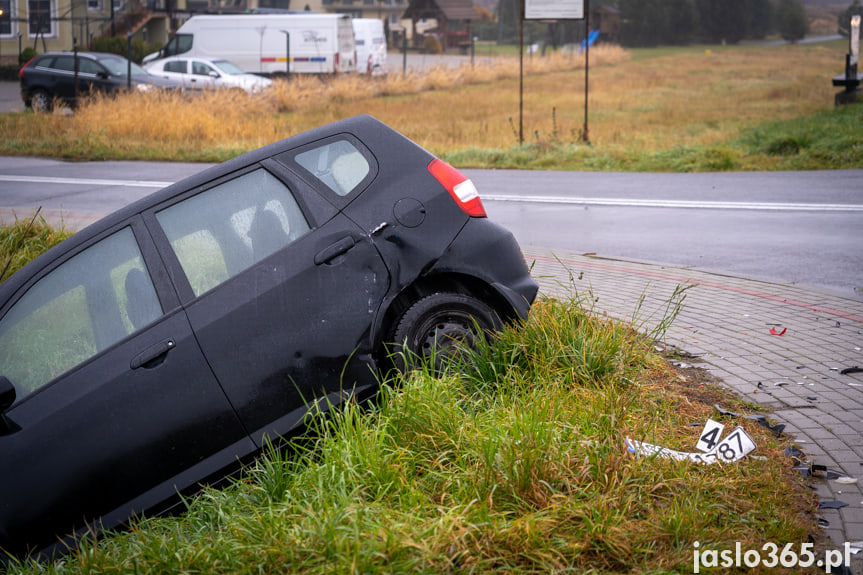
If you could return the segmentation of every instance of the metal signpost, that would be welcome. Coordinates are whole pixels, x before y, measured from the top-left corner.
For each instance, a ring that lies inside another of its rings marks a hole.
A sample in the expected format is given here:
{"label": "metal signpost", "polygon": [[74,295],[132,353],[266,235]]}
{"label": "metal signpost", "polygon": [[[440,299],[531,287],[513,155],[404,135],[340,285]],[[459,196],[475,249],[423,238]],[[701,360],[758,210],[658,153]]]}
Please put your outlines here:
{"label": "metal signpost", "polygon": [[281,29],[280,32],[284,33],[286,37],[286,79],[290,81],[290,58],[291,60],[290,51],[290,31],[285,29]]}
{"label": "metal signpost", "polygon": [[589,0],[522,0],[521,6],[522,10],[519,32],[520,53],[519,96],[519,140],[520,144],[524,142],[523,131],[523,69],[524,51],[523,24],[524,20],[585,20],[585,112],[582,139],[585,143],[589,143],[588,130],[588,97],[589,63]]}
{"label": "metal signpost", "polygon": [[860,31],[861,17],[858,13],[851,18],[850,34],[849,35],[850,44],[849,65],[855,68],[855,72],[858,65],[859,57]]}
{"label": "metal signpost", "polygon": [[861,16],[857,14],[851,17],[849,35],[849,52],[846,57],[845,73],[835,77],[832,79],[833,86],[840,87],[844,87],[844,91],[836,94],[835,99],[836,106],[857,102],[858,98],[858,88],[863,81],[863,76],[858,72],[860,35]]}

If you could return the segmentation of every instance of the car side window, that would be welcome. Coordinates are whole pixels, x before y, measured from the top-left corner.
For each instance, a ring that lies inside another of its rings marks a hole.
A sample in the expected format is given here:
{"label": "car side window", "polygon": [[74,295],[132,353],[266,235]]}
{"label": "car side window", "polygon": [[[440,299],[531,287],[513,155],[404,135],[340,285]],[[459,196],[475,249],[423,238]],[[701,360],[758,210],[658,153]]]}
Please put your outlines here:
{"label": "car side window", "polygon": [[79,58],[79,72],[89,74],[95,75],[99,73],[105,71],[99,64],[92,60],[85,58]]}
{"label": "car side window", "polygon": [[74,60],[73,56],[58,56],[54,61],[52,68],[57,70],[70,72],[74,71]]}
{"label": "car side window", "polygon": [[131,228],[124,228],[72,257],[40,279],[13,305],[0,321],[0,364],[3,373],[14,385],[19,399],[39,389],[60,375],[82,363],[160,317],[163,311]]}
{"label": "car side window", "polygon": [[178,60],[174,61],[170,61],[165,63],[163,69],[165,72],[180,73],[186,73],[187,69],[187,62],[184,60]]}
{"label": "car side window", "polygon": [[53,67],[53,64],[56,59],[56,56],[48,56],[43,58],[42,58],[35,63],[36,67],[49,69]]}
{"label": "car side window", "polygon": [[200,62],[192,62],[192,75],[199,75],[206,76],[215,71],[211,67],[204,63]]}
{"label": "car side window", "polygon": [[351,193],[370,173],[371,167],[368,161],[352,142],[345,139],[333,141],[323,145],[302,152],[295,156],[295,161],[334,192],[342,197]]}
{"label": "car side window", "polygon": [[284,247],[310,230],[310,226],[290,190],[274,176],[262,168],[253,171],[209,189],[157,213],[156,218],[164,231],[190,284],[195,296],[199,296]]}

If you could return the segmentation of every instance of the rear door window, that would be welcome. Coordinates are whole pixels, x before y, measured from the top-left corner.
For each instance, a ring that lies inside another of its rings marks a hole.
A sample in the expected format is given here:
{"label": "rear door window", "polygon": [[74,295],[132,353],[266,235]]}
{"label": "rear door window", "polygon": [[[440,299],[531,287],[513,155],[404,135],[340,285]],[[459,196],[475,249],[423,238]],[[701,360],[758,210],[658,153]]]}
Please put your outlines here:
{"label": "rear door window", "polygon": [[182,74],[187,72],[187,61],[183,60],[173,61],[165,62],[163,69],[165,72],[180,73]]}
{"label": "rear door window", "polygon": [[209,189],[158,212],[155,216],[167,237],[196,298],[286,246],[309,231],[310,226],[292,193],[281,181],[265,170],[260,168]]}

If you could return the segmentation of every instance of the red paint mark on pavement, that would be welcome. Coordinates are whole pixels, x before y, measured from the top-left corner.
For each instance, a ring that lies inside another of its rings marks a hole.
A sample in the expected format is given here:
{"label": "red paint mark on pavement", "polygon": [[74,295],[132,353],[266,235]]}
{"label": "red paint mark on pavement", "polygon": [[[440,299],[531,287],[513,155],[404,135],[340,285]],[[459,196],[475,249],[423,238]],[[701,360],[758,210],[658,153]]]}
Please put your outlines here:
{"label": "red paint mark on pavement", "polygon": [[787,304],[798,307],[810,309],[814,312],[821,312],[854,321],[863,323],[863,317],[839,310],[817,306],[813,304],[740,287],[730,286],[713,282],[683,277],[665,273],[642,270],[636,270],[589,262],[574,262],[552,257],[530,255],[534,259],[554,263],[562,263],[575,266],[580,266],[639,275],[704,286],[742,294]]}

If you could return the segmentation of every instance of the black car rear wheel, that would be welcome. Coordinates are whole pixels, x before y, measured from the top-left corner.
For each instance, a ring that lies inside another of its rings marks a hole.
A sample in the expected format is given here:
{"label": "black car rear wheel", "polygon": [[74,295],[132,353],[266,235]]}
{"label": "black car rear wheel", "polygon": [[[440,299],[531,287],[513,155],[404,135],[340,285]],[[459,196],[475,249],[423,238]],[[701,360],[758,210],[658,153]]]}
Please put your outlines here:
{"label": "black car rear wheel", "polygon": [[424,362],[432,368],[435,373],[440,373],[457,358],[462,349],[474,347],[476,339],[502,327],[502,322],[497,314],[490,306],[471,296],[451,293],[435,293],[417,301],[407,309],[398,322],[393,339],[397,346],[394,361],[397,367],[403,371],[415,367]]}
{"label": "black car rear wheel", "polygon": [[48,93],[43,90],[35,90],[31,97],[31,107],[34,112],[50,112],[53,108],[53,102]]}

